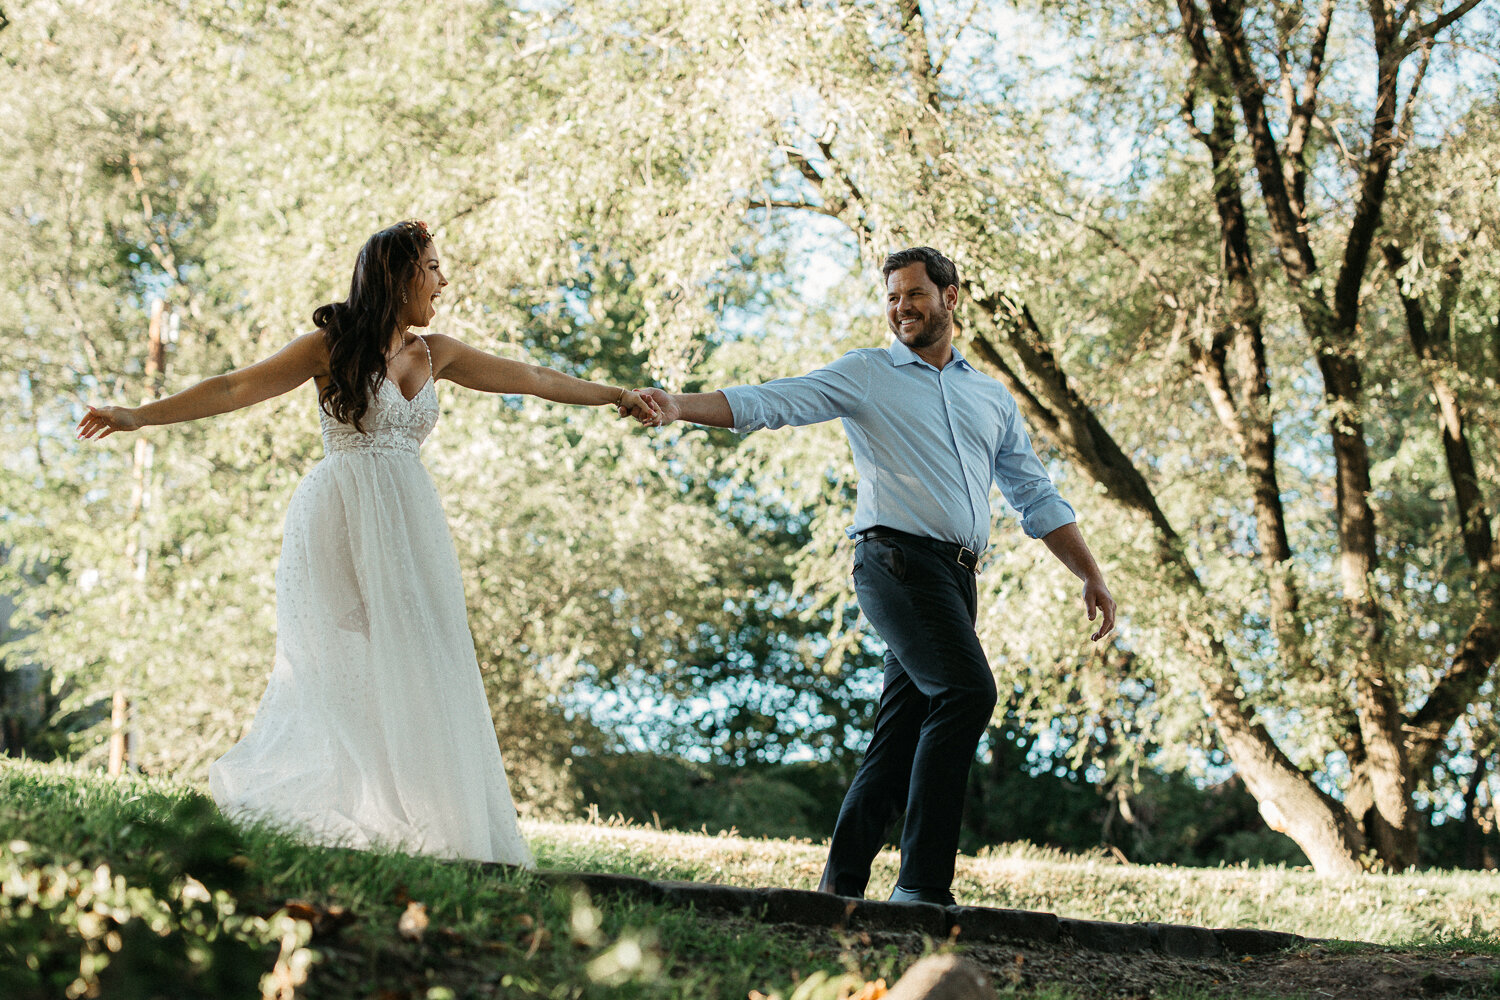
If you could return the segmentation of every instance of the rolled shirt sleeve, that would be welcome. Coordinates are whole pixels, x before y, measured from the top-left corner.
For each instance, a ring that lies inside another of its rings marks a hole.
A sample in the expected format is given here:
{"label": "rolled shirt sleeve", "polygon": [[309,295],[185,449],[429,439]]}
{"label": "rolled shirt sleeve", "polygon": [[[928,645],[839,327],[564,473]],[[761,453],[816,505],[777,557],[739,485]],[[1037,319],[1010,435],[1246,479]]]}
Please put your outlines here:
{"label": "rolled shirt sleeve", "polygon": [[993,478],[1007,502],[1021,514],[1023,531],[1030,537],[1039,539],[1066,524],[1076,522],[1077,518],[1074,508],[1062,498],[1037,456],[1012,400],[1008,423],[1001,437],[994,457]]}
{"label": "rolled shirt sleeve", "polygon": [[778,379],[763,384],[738,386],[722,389],[733,414],[733,431],[744,433],[760,429],[774,429],[785,426],[799,426],[855,416],[869,391],[869,381],[862,370],[867,363],[860,352],[850,352],[825,367],[800,376]]}

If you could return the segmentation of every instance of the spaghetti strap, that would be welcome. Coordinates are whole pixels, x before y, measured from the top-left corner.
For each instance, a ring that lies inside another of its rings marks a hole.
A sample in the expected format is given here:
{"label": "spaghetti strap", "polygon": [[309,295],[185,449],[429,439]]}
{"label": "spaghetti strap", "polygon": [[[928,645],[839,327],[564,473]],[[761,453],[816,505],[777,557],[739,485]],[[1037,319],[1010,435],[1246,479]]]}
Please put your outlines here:
{"label": "spaghetti strap", "polygon": [[419,334],[412,334],[422,343],[426,352],[429,363],[429,376],[430,380],[435,380],[435,371],[431,357],[430,348],[427,344],[424,337]]}

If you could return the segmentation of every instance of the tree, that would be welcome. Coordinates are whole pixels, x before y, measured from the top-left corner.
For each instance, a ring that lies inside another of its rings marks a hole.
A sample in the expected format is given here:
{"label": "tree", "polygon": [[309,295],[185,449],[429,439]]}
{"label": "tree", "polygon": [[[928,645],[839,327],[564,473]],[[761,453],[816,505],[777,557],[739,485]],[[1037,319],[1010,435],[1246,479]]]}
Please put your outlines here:
{"label": "tree", "polygon": [[[128,692],[142,743],[136,764],[195,776],[248,725],[271,658],[276,550],[286,499],[320,452],[307,391],[234,416],[84,447],[68,439],[83,401],[167,392],[270,353],[305,326],[312,306],[340,296],[357,246],[370,231],[405,215],[432,218],[458,297],[439,325],[475,343],[594,377],[639,383],[645,352],[633,342],[655,306],[633,284],[629,259],[588,241],[590,216],[611,208],[579,202],[536,156],[535,130],[549,128],[558,94],[532,25],[497,4],[455,2],[413,18],[374,2],[307,11],[124,4],[31,10],[7,30],[3,119],[19,140],[5,167],[4,234],[21,257],[0,283],[7,345],[5,428],[22,447],[7,456],[0,515],[18,588],[32,629],[14,647],[56,673],[80,711]],[[712,486],[685,484],[674,465],[712,447],[691,438],[670,454],[602,412],[587,413],[444,391],[445,415],[427,458],[444,494],[465,573],[471,624],[514,786],[533,809],[571,809],[578,793],[567,773],[572,756],[616,748],[620,734],[601,731],[587,696],[605,684],[694,698],[739,684],[747,661],[772,674],[778,686],[758,712],[741,698],[728,714],[676,717],[657,734],[670,750],[696,743],[727,759],[771,759],[841,728],[851,708],[844,684],[825,684],[812,647],[827,627],[797,614],[786,557],[796,550],[797,518],[744,505],[726,522]],[[719,288],[720,308],[741,307],[758,294],[752,278]],[[763,724],[789,698],[804,715],[788,710],[773,728]],[[658,575],[649,568],[666,556],[676,572]],[[85,758],[103,757],[97,729]]]}
{"label": "tree", "polygon": [[[884,247],[920,241],[952,247],[966,275],[963,346],[1013,391],[1033,428],[1099,493],[1081,499],[1130,599],[1132,664],[1195,700],[1272,825],[1290,834],[1321,872],[1350,873],[1369,858],[1400,868],[1417,860],[1414,797],[1456,721],[1489,689],[1500,641],[1491,521],[1479,471],[1496,449],[1475,446],[1494,381],[1456,379],[1437,336],[1418,332],[1412,354],[1393,348],[1378,263],[1408,266],[1378,247],[1396,181],[1464,119],[1423,100],[1429,68],[1477,3],[1351,9],[1228,2],[1036,12],[1032,26],[1083,46],[1070,69],[1090,78],[1059,100],[1043,73],[1004,57],[1000,18],[899,0],[833,8],[765,4],[717,22],[677,24],[656,4],[632,5],[627,31],[580,3],[555,16],[554,36],[594,41],[569,116],[591,122],[608,99],[621,126],[586,148],[621,168],[589,193],[635,205],[646,186],[657,215],[638,265],[679,313],[653,335],[656,356],[688,365],[699,312],[680,301],[726,261],[722,250],[749,231],[777,232],[809,214],[836,221],[869,270]],[[1132,143],[1139,160],[1118,184],[1071,168],[1081,130]],[[1017,643],[989,620],[1002,648],[1038,652],[1027,680],[1057,692],[1043,672],[1088,665],[1087,655],[1032,634]],[[1458,525],[1462,558],[1404,564],[1397,553],[1436,516]],[[1393,479],[1403,449],[1442,434],[1443,457]],[[991,589],[1010,597],[1033,564],[1005,553]],[[1472,83],[1475,114],[1493,97],[1494,80],[1469,63],[1447,73]],[[1429,390],[1440,398],[1438,424],[1412,406]],[[808,553],[821,566],[831,535],[820,534]],[[1416,490],[1453,502],[1402,505]],[[1481,47],[1495,38],[1480,25],[1464,42]],[[724,205],[739,210],[740,230],[725,221]],[[1372,369],[1380,373],[1381,396],[1367,392]],[[1153,409],[1168,408],[1170,422],[1144,420]],[[842,593],[830,570],[817,585]],[[684,219],[714,222],[686,232]]]}
{"label": "tree", "polygon": [[[1132,756],[1199,774],[1230,760],[1268,817],[1325,873],[1415,861],[1422,810],[1461,809],[1494,733],[1497,591],[1493,535],[1498,375],[1494,92],[1494,6],[1467,0],[1366,5],[1183,0],[1178,5],[951,5],[940,0],[724,6],[582,0],[539,8],[447,0],[419,19],[371,1],[308,9],[121,4],[29,11],[4,29],[4,121],[19,141],[4,165],[4,233],[23,261],[0,282],[9,367],[0,416],[13,439],[0,504],[7,544],[47,576],[29,594],[36,658],[92,696],[125,685],[163,742],[147,756],[157,766],[196,767],[244,725],[266,664],[275,542],[284,500],[317,451],[304,395],[228,420],[154,436],[152,453],[79,450],[64,435],[83,397],[163,391],[264,354],[301,328],[310,305],[338,296],[353,249],[376,226],[399,216],[438,217],[445,255],[467,263],[445,322],[472,341],[614,377],[638,364],[669,386],[713,386],[796,373],[886,338],[871,292],[883,251],[910,242],[948,247],[965,277],[959,348],[1010,388],[1107,564],[1129,619],[1112,649],[1091,651],[1055,621],[1077,599],[1065,574],[1002,529],[985,569],[982,632],[1019,725],[1036,732],[1061,713],[1079,753],[1105,746],[1115,776]],[[844,661],[861,670],[877,652],[855,627],[847,570],[853,471],[835,426],[731,440],[701,430],[622,440],[608,421],[454,395],[430,458],[449,501],[496,713],[529,762],[611,745],[572,692],[612,685],[671,696],[718,684],[729,708],[662,726],[666,745],[706,742],[724,760],[769,759],[800,740],[837,755],[857,744],[858,684],[826,679]],[[566,776],[537,763],[535,796],[568,800]]]}

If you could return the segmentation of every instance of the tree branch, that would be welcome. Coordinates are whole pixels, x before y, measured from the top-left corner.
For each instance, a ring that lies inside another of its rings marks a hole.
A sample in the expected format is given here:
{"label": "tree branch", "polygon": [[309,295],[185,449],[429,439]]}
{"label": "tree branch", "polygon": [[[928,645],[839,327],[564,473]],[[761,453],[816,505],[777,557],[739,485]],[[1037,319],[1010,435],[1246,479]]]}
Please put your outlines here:
{"label": "tree branch", "polygon": [[[1444,738],[1490,676],[1500,650],[1500,575],[1491,523],[1466,429],[1466,411],[1447,377],[1454,365],[1451,349],[1451,299],[1460,273],[1455,261],[1444,276],[1437,324],[1429,325],[1421,299],[1404,291],[1398,280],[1396,289],[1404,310],[1410,342],[1437,401],[1437,420],[1441,431],[1448,474],[1455,493],[1460,529],[1479,608],[1444,677],[1437,683],[1422,706],[1405,724],[1408,759],[1415,775],[1430,773]],[[1392,241],[1382,248],[1389,271],[1397,277],[1407,262],[1404,250]]]}
{"label": "tree branch", "polygon": [[[1395,133],[1399,63],[1388,56],[1377,39],[1376,48],[1379,59],[1376,101],[1367,156],[1355,209],[1349,228],[1339,273],[1334,286],[1333,304],[1335,332],[1341,339],[1352,337],[1358,320],[1360,295],[1376,231],[1381,217],[1390,169],[1400,146],[1399,138]],[[1379,7],[1382,0],[1373,0],[1372,6]]]}
{"label": "tree branch", "polygon": [[1458,5],[1430,21],[1414,27],[1398,45],[1403,56],[1426,40],[1430,40],[1443,30],[1463,17],[1485,0],[1463,0]]}
{"label": "tree branch", "polygon": [[[832,147],[832,138],[814,140],[833,177],[845,188],[844,192],[828,191],[828,177],[819,172],[807,156],[798,148],[788,143],[782,146],[790,162],[806,180],[810,182],[823,201],[820,206],[803,200],[778,206],[769,204],[775,199],[760,199],[772,207],[801,208],[842,220],[866,239],[874,238],[874,230],[862,192],[842,167]],[[849,211],[856,206],[858,210],[854,212]]]}
{"label": "tree branch", "polygon": [[[1243,0],[1208,0],[1214,23],[1221,41],[1225,64],[1229,72],[1234,91],[1238,97],[1251,146],[1255,166],[1273,235],[1284,267],[1293,283],[1300,286],[1316,271],[1317,265],[1301,216],[1297,211],[1287,187],[1280,149],[1271,128],[1265,105],[1266,93],[1264,83],[1255,69],[1243,28]],[[1179,8],[1193,4],[1194,0],[1179,0]]]}
{"label": "tree branch", "polygon": [[[1491,513],[1486,503],[1467,430],[1467,412],[1448,377],[1455,365],[1451,348],[1451,289],[1458,282],[1459,266],[1455,261],[1444,276],[1438,322],[1429,327],[1421,299],[1408,294],[1397,281],[1397,292],[1404,310],[1410,342],[1424,372],[1437,404],[1437,421],[1442,434],[1447,469],[1454,491],[1461,534],[1466,554],[1477,583],[1497,569],[1495,543],[1491,528]],[[1387,266],[1393,275],[1398,275],[1407,262],[1403,248],[1393,241],[1383,248]]]}
{"label": "tree branch", "polygon": [[152,203],[135,155],[132,151],[128,158],[131,175],[141,203],[143,219],[146,225],[148,233],[155,231],[149,244],[151,252],[174,282],[180,283],[180,277],[165,224],[155,219]]}
{"label": "tree branch", "polygon": [[1432,45],[1428,42],[1420,47],[1420,55],[1417,69],[1409,87],[1407,97],[1402,107],[1400,122],[1396,129],[1395,139],[1398,148],[1403,147],[1413,134],[1412,121],[1418,91],[1430,64],[1432,53]]}
{"label": "tree branch", "polygon": [[1455,654],[1449,671],[1434,688],[1421,708],[1410,719],[1406,727],[1410,747],[1409,756],[1415,773],[1420,775],[1431,772],[1446,735],[1472,702],[1483,685],[1493,677],[1500,654],[1500,573],[1491,572],[1488,582],[1477,592],[1478,606],[1474,618]]}
{"label": "tree branch", "polygon": [[1305,215],[1305,192],[1307,172],[1304,156],[1306,141],[1316,110],[1318,91],[1323,77],[1326,48],[1337,0],[1321,0],[1318,19],[1310,46],[1308,62],[1300,90],[1289,111],[1289,121],[1285,145],[1286,157],[1292,168],[1289,180],[1296,209],[1299,214]]}
{"label": "tree branch", "polygon": [[834,176],[849,192],[849,198],[863,207],[867,204],[866,198],[854,181],[843,168],[839,160],[835,157],[832,147],[832,139],[825,139],[819,138],[817,142],[820,152],[828,164]]}
{"label": "tree branch", "polygon": [[[1160,548],[1173,554],[1164,561],[1196,581],[1197,575],[1187,563],[1182,539],[1171,525],[1145,479],[1093,413],[1074,390],[1028,309],[1002,293],[975,295],[966,287],[976,306],[1005,334],[1008,345],[1016,352],[1027,372],[1035,379],[1041,395],[1032,394],[1034,407],[1047,409],[1049,427],[1058,446],[1100,483],[1115,501],[1146,516],[1156,528]],[[1029,392],[1001,361],[996,347],[977,331],[973,341],[987,363],[995,364],[1006,384]]]}
{"label": "tree branch", "polygon": [[943,49],[933,64],[932,71],[934,76],[940,75],[958,40],[971,24],[980,4],[980,0],[972,0],[968,10],[962,18],[949,43]]}
{"label": "tree branch", "polygon": [[839,213],[831,209],[827,206],[803,200],[777,199],[751,199],[746,202],[747,209],[772,210],[778,209],[805,210],[827,216],[838,217]]}
{"label": "tree branch", "polygon": [[[1027,396],[1024,405],[1048,410],[1047,427],[1056,427],[1055,442],[1120,505],[1144,514],[1153,525],[1160,565],[1170,579],[1198,597],[1206,596],[1204,585],[1191,564],[1179,536],[1167,520],[1143,476],[1071,387],[1027,309],[1002,294],[972,296],[975,303],[986,311],[1026,369],[1041,385],[1042,396],[1031,395],[985,336],[976,332],[972,340],[980,356],[992,364],[1014,394]],[[1297,840],[1322,873],[1352,874],[1359,869],[1355,860],[1362,846],[1359,831],[1341,805],[1324,792],[1289,759],[1243,701],[1230,655],[1219,638],[1189,625],[1188,634],[1204,664],[1201,698],[1227,752],[1236,764],[1272,829],[1290,833],[1292,817],[1321,816],[1326,823],[1296,824]]]}

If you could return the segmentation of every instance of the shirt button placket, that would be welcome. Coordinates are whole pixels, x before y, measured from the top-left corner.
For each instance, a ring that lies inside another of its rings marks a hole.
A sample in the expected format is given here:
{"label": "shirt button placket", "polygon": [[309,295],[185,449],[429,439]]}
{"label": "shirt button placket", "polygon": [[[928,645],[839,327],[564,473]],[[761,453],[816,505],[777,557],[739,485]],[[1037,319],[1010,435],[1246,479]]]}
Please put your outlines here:
{"label": "shirt button placket", "polygon": [[948,374],[958,368],[956,361],[951,363],[938,373],[940,391],[949,432],[965,487],[965,491],[970,507],[970,534],[963,543],[973,549],[977,540],[977,515],[973,501],[974,490],[970,478],[959,437],[954,428],[954,420],[953,405],[949,402],[948,389]]}

